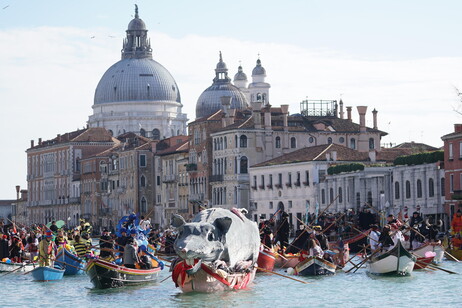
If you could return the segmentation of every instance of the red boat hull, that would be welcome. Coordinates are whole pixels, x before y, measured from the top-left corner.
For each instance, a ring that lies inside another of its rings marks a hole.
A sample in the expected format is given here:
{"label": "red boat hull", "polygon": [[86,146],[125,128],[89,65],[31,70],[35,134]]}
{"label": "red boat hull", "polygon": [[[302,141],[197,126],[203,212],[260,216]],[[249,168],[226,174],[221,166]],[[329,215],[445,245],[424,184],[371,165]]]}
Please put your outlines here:
{"label": "red boat hull", "polygon": [[430,256],[432,257],[423,257],[417,258],[417,261],[414,266],[414,270],[424,269],[425,268],[433,261],[434,257],[435,256]]}
{"label": "red boat hull", "polygon": [[[273,271],[275,265],[276,259],[276,254],[267,249],[265,249],[259,252],[259,256],[257,261],[258,267],[265,269],[267,271]],[[263,272],[265,271],[258,270],[257,268],[257,272]]]}

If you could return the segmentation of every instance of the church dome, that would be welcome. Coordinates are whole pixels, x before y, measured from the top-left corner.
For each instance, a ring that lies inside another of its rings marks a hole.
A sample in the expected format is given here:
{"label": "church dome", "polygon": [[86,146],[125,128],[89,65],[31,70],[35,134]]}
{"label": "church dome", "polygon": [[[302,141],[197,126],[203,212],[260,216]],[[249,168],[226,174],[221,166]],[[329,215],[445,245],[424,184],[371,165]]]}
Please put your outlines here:
{"label": "church dome", "polygon": [[233,81],[247,81],[247,76],[243,71],[242,65],[238,67],[238,71],[235,75]]}
{"label": "church dome", "polygon": [[128,26],[128,30],[146,30],[146,26],[143,20],[137,17],[136,17],[132,20],[131,20]]}
{"label": "church dome", "polygon": [[252,70],[252,76],[261,75],[266,76],[266,70],[261,65],[261,60],[259,59],[258,58],[256,67]]}
{"label": "church dome", "polygon": [[95,91],[94,104],[99,104],[117,102],[144,101],[162,101],[160,102],[171,101],[181,103],[180,95],[178,87],[174,79],[167,69],[153,59],[147,58],[135,59],[137,58],[129,58],[121,60],[110,67],[102,77]]}
{"label": "church dome", "polygon": [[245,109],[248,105],[246,98],[239,88],[231,84],[231,80],[228,76],[228,70],[225,63],[223,62],[221,52],[220,53],[220,58],[215,70],[216,75],[211,86],[206,89],[200,96],[196,105],[196,118],[204,117],[216,112],[222,108],[221,97],[226,96],[231,97],[231,104],[230,108],[235,109]]}

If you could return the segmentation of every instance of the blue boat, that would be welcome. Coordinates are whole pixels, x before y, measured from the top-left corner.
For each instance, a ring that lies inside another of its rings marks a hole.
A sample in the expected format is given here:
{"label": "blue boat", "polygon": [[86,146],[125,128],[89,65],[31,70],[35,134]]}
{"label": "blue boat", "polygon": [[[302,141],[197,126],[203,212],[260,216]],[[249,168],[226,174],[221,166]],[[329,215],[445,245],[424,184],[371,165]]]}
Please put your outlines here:
{"label": "blue boat", "polygon": [[[84,269],[86,265],[86,261],[83,259],[75,255],[70,251],[66,248],[60,248],[56,257],[55,263],[56,262],[57,263],[65,269],[64,275],[75,275],[84,274]],[[63,252],[64,250],[64,254],[63,256]]]}
{"label": "blue boat", "polygon": [[35,281],[49,281],[60,280],[63,278],[64,272],[66,270],[58,268],[53,268],[44,266],[42,267],[38,267],[31,271],[32,276]]}

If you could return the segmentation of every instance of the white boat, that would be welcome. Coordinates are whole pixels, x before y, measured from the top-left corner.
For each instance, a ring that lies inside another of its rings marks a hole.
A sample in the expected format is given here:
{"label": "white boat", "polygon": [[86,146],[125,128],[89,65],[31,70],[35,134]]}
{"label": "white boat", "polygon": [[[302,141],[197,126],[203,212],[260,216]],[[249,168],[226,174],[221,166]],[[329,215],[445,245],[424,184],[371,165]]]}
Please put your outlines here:
{"label": "white boat", "polygon": [[412,272],[417,258],[404,248],[400,240],[391,250],[376,256],[373,256],[368,262],[368,269],[371,274],[388,275],[410,275]]}
{"label": "white boat", "polygon": [[438,264],[442,262],[444,255],[444,249],[441,244],[431,243],[427,243],[414,250],[413,249],[412,253],[420,257],[427,257],[426,254],[428,252],[434,252],[435,256],[432,262],[436,264]]}
{"label": "white boat", "polygon": [[19,272],[23,272],[31,270],[37,266],[37,264],[35,263],[12,263],[14,262],[9,263],[0,261],[0,272],[10,272],[14,271]]}

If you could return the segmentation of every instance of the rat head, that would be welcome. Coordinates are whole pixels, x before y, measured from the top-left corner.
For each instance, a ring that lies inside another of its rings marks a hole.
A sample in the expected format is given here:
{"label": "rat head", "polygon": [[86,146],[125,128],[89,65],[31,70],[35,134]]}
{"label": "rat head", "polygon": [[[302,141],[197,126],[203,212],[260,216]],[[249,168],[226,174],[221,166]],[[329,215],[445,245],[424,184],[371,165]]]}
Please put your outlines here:
{"label": "rat head", "polygon": [[223,217],[217,218],[212,222],[198,222],[186,223],[182,217],[178,215],[174,215],[172,219],[172,226],[178,228],[178,236],[174,244],[174,248],[177,254],[183,259],[187,260],[196,259],[200,259],[204,261],[214,261],[220,258],[225,249],[225,243],[226,235],[232,223],[232,219],[228,217]]}

